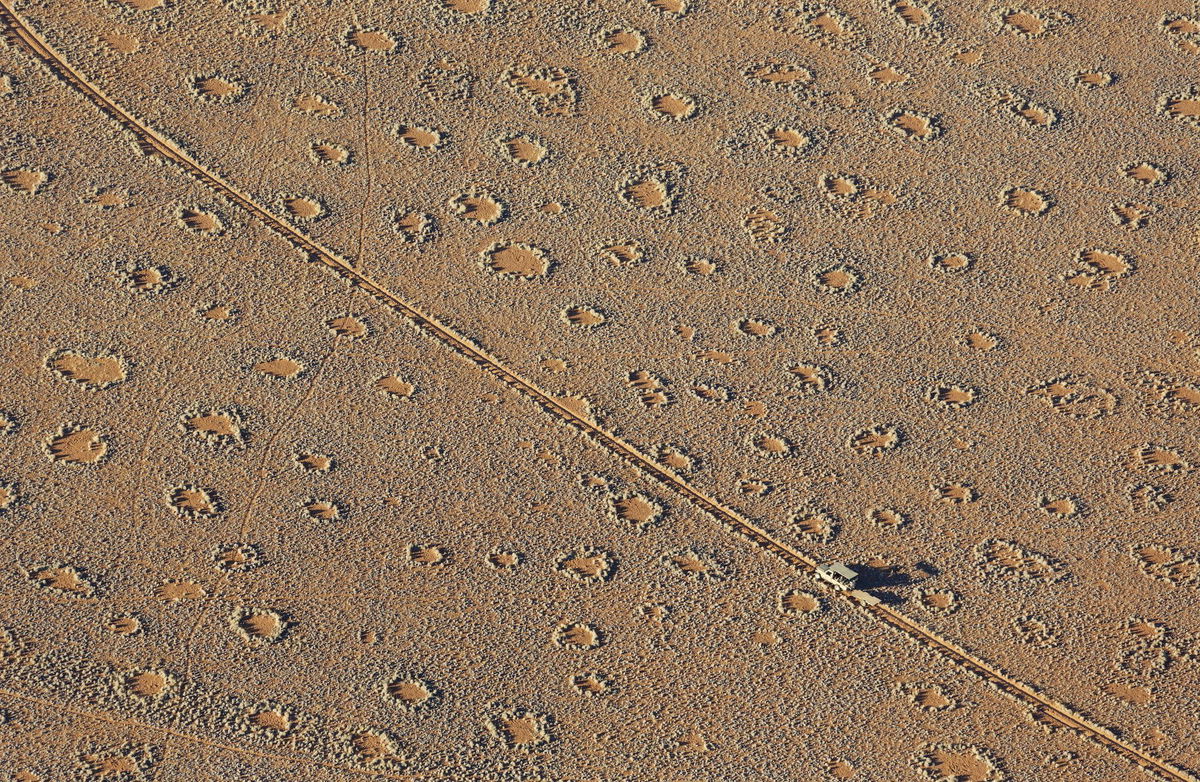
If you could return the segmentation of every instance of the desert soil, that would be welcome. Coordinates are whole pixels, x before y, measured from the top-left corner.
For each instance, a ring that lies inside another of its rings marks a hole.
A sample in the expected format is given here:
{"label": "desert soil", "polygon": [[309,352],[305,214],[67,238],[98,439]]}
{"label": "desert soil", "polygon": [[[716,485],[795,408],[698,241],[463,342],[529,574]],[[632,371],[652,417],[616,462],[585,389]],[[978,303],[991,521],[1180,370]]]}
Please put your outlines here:
{"label": "desert soil", "polygon": [[[914,780],[1101,782],[1198,778],[1200,286],[1197,282],[1200,8],[1173,0],[1107,5],[1079,0],[1004,4],[883,0],[0,0],[0,598],[0,781],[421,780]],[[830,560],[850,564],[873,601],[823,587],[810,571]]]}

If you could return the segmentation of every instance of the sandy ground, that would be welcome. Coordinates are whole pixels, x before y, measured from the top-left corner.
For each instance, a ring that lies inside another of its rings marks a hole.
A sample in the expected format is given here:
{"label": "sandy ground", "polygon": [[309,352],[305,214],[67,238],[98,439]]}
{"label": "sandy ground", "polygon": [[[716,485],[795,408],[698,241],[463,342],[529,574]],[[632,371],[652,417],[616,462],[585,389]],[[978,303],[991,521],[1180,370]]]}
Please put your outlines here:
{"label": "sandy ground", "polygon": [[[707,0],[391,0],[379,3],[261,0],[0,0],[8,41],[0,56],[0,547],[0,780],[880,780],[1082,780],[1190,779],[1200,765],[1196,530],[1200,356],[1194,162],[1200,113],[1200,11],[1185,3],[1019,5]],[[815,583],[810,566],[838,559],[858,569],[875,607]]]}

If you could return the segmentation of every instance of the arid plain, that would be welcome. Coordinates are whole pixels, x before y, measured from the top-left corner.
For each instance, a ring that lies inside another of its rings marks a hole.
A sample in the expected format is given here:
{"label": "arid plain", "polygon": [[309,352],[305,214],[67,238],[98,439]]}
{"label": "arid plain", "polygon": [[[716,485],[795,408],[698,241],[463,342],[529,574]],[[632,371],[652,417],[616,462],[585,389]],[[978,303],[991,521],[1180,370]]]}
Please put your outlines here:
{"label": "arid plain", "polygon": [[[1200,770],[1200,489],[1200,220],[1200,9],[1187,2],[925,2],[921,0],[0,0],[0,662],[0,781],[433,780],[1195,781]],[[840,592],[813,580],[813,567],[834,560],[858,570],[862,593]]]}

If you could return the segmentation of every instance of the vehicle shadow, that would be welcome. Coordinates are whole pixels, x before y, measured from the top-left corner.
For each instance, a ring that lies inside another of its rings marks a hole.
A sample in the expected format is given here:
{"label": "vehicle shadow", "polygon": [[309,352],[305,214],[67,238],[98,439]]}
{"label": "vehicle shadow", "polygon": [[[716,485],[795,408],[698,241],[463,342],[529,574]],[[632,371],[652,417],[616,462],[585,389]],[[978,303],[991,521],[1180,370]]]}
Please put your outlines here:
{"label": "vehicle shadow", "polygon": [[906,596],[902,593],[909,587],[940,575],[940,570],[930,563],[922,561],[908,567],[895,566],[881,567],[872,567],[865,565],[851,565],[858,573],[857,588],[868,592],[885,604],[894,606],[906,602]]}
{"label": "vehicle shadow", "polygon": [[859,588],[865,590],[889,590],[909,586],[917,581],[912,574],[903,569],[895,567],[875,568],[860,565],[853,568],[859,573],[857,584]]}

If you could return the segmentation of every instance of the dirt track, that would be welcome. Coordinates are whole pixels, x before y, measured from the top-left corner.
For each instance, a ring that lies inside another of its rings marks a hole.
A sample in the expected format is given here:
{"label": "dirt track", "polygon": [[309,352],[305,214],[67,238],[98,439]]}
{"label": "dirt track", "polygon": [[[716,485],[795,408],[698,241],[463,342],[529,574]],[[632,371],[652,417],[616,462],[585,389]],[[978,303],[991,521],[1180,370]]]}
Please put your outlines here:
{"label": "dirt track", "polygon": [[[145,153],[158,155],[177,165],[183,172],[290,243],[310,259],[328,267],[359,290],[364,291],[479,368],[536,403],[545,412],[583,433],[586,437],[762,549],[768,551],[799,572],[807,573],[816,567],[818,559],[695,486],[675,470],[641,450],[559,396],[551,393],[507,366],[469,338],[394,293],[361,270],[200,163],[146,123],[133,116],[70,65],[4,2],[0,3],[11,38],[46,65],[62,81],[88,98],[91,102],[135,137]],[[1112,729],[1093,722],[944,637],[887,605],[865,607],[868,614],[895,628],[1035,710],[1039,714],[1115,752],[1123,758],[1167,779],[1195,780],[1192,774],[1121,738]]]}

